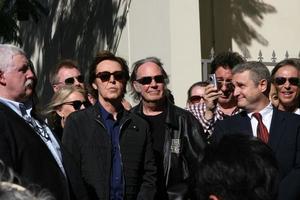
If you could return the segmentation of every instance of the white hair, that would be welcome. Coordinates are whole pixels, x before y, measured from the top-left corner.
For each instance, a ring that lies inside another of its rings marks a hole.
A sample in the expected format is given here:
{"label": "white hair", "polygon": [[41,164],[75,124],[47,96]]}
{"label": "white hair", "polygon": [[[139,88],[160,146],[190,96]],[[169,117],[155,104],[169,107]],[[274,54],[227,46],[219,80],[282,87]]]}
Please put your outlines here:
{"label": "white hair", "polygon": [[0,44],[0,70],[3,71],[7,71],[12,65],[12,61],[14,56],[17,55],[22,55],[26,56],[26,53],[20,48],[16,46],[9,44]]}
{"label": "white hair", "polygon": [[[21,179],[15,174],[14,174],[13,170],[5,166],[5,164],[0,159],[0,200],[55,200],[55,199],[48,190],[44,189],[41,189],[41,187],[37,185],[32,185],[26,186],[30,188],[29,189],[24,187],[20,185]],[[18,182],[19,183],[14,183],[14,181]]]}

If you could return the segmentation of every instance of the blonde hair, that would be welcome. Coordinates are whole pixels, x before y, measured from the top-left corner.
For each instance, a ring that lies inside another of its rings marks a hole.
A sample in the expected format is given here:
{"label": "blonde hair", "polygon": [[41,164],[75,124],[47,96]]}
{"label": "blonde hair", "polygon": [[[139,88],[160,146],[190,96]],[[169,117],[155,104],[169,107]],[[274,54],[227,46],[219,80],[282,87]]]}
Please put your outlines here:
{"label": "blonde hair", "polygon": [[55,113],[56,109],[64,103],[65,103],[65,101],[72,93],[77,92],[81,93],[86,99],[86,93],[84,89],[83,88],[71,85],[65,85],[58,91],[54,94],[44,113],[46,115],[53,113]]}

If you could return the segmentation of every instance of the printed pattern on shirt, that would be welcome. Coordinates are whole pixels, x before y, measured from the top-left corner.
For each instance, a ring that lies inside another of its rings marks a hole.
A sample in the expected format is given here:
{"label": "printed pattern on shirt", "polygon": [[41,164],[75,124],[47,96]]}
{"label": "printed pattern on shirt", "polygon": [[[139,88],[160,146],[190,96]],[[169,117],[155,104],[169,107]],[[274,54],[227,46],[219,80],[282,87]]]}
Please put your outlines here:
{"label": "printed pattern on shirt", "polygon": [[[217,105],[215,110],[213,114],[215,116],[210,120],[205,119],[204,115],[206,110],[206,106],[205,103],[199,103],[197,104],[189,105],[186,109],[194,115],[199,121],[202,124],[204,131],[207,135],[209,138],[212,134],[214,129],[214,124],[215,124],[217,120],[223,120],[226,115],[227,117],[227,115],[223,113],[218,105]],[[239,113],[241,110],[236,107],[234,111],[231,114],[231,116]]]}

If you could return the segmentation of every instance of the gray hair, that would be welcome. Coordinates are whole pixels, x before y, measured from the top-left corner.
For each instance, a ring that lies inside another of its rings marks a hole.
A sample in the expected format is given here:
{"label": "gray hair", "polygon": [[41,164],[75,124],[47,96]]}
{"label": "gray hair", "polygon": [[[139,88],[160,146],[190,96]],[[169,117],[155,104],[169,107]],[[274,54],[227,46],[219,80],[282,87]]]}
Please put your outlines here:
{"label": "gray hair", "polygon": [[3,71],[7,71],[11,66],[12,68],[12,61],[14,56],[17,55],[24,55],[26,58],[26,53],[20,48],[16,46],[9,44],[0,44],[0,70]]}
{"label": "gray hair", "polygon": [[133,96],[135,100],[140,100],[141,96],[137,91],[135,91],[133,84],[137,77],[137,72],[140,66],[148,62],[150,62],[154,63],[160,68],[161,72],[165,79],[165,90],[167,90],[167,86],[166,86],[169,82],[169,78],[166,72],[163,67],[163,64],[159,58],[155,57],[149,57],[142,59],[135,62],[132,67],[132,72],[130,77],[131,93]]}
{"label": "gray hair", "polygon": [[268,85],[270,83],[271,79],[270,73],[268,69],[263,63],[254,61],[249,61],[235,66],[232,71],[233,74],[242,73],[242,72],[249,71],[251,74],[251,78],[256,85],[258,85],[260,81],[264,79],[268,81]]}
{"label": "gray hair", "polygon": [[266,96],[267,95],[269,94],[271,82],[271,77],[270,72],[266,66],[261,62],[254,61],[250,61],[248,62],[242,63],[235,66],[232,71],[233,75],[238,73],[242,73],[246,71],[249,71],[250,73],[250,78],[255,84],[257,86],[261,80],[266,80],[267,82],[267,90],[264,92]]}
{"label": "gray hair", "polygon": [[[28,186],[32,188],[30,189],[26,188],[21,185],[20,184],[20,180],[14,173],[12,169],[6,167],[2,161],[0,159],[0,199],[7,200],[55,200],[55,199],[48,190],[44,189],[41,190],[39,186],[34,186],[36,185]],[[16,181],[19,183],[14,183]]]}

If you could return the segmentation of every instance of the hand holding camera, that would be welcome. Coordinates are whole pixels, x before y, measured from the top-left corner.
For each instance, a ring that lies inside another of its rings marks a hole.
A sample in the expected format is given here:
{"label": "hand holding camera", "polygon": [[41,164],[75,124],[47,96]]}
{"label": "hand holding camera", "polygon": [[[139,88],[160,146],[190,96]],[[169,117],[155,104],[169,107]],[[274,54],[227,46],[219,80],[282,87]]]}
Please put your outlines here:
{"label": "hand holding camera", "polygon": [[210,74],[209,76],[209,80],[208,80],[210,84],[207,86],[205,88],[204,100],[206,105],[206,109],[205,116],[204,114],[205,119],[209,120],[213,118],[213,114],[215,107],[216,109],[217,100],[220,95],[222,95],[222,92],[218,90],[217,80],[215,74]]}

